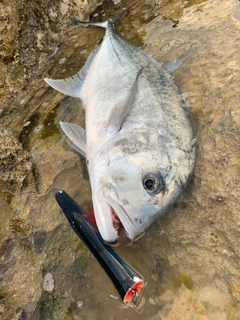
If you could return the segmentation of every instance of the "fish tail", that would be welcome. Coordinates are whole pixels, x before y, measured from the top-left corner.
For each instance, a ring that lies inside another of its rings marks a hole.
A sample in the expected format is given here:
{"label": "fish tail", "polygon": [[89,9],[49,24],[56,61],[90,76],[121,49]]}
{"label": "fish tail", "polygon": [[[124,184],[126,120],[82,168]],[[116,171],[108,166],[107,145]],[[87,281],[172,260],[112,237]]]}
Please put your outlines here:
{"label": "fish tail", "polygon": [[136,2],[133,4],[115,17],[116,18],[109,19],[105,21],[101,22],[85,22],[79,21],[75,19],[73,19],[73,23],[77,25],[79,25],[85,27],[92,26],[96,26],[101,27],[107,29],[108,25],[109,27],[109,22],[112,25],[114,25],[130,8],[134,6],[137,2]]}
{"label": "fish tail", "polygon": [[108,20],[103,22],[82,22],[75,19],[73,19],[73,23],[76,25],[79,25],[85,27],[92,26],[96,26],[101,27],[106,29],[108,25]]}

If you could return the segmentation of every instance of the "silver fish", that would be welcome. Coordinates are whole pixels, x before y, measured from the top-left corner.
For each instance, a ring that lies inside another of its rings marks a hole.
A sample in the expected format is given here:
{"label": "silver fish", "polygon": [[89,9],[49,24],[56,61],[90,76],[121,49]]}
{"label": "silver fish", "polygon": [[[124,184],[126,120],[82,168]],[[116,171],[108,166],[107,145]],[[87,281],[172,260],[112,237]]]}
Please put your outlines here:
{"label": "silver fish", "polygon": [[105,35],[101,44],[91,54],[82,69],[75,76],[62,80],[44,79],[48,84],[55,89],[67,95],[81,99],[85,112],[85,130],[76,124],[61,122],[61,127],[77,150],[86,157],[92,192],[92,197],[96,222],[102,237],[106,242],[114,242],[118,239],[120,226],[124,228],[127,235],[130,239],[134,239],[146,229],[176,201],[188,183],[194,168],[195,158],[195,150],[194,135],[189,110],[179,89],[174,85],[171,75],[190,54],[192,48],[172,63],[160,63],[151,56],[126,40],[115,30],[114,25],[122,13],[117,18],[100,23],[77,23],[81,25],[97,25],[106,29]]}

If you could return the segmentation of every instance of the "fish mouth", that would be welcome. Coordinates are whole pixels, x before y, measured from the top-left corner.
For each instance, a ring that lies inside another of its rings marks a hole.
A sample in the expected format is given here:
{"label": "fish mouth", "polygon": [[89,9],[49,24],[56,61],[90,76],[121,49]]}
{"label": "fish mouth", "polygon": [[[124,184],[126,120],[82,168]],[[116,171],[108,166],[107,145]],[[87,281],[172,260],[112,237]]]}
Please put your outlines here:
{"label": "fish mouth", "polygon": [[138,230],[129,216],[129,215],[121,205],[115,201],[109,198],[106,198],[106,203],[110,206],[112,213],[113,225],[118,233],[119,236],[119,230],[123,229],[128,237],[131,239],[133,239],[139,234],[139,230]]}
{"label": "fish mouth", "polygon": [[110,206],[112,217],[113,222],[113,226],[117,232],[118,236],[120,236],[120,233],[122,229],[124,229],[123,225],[120,220],[118,216],[112,207]]}
{"label": "fish mouth", "polygon": [[[105,222],[109,225],[104,227],[106,228],[102,228],[101,223],[101,221],[99,225],[98,220],[96,215],[96,217],[97,225],[103,239],[108,242],[113,244],[114,243],[118,242],[121,233],[124,231],[127,237],[132,240],[140,233],[129,216],[129,215],[121,205],[115,201],[110,198],[103,196],[101,196],[101,202],[104,203],[105,211],[108,207],[108,213],[111,217],[110,222],[108,218]],[[110,235],[112,229],[116,230],[115,231],[115,239],[111,238],[110,242],[109,240],[110,236],[108,235],[108,231]]]}

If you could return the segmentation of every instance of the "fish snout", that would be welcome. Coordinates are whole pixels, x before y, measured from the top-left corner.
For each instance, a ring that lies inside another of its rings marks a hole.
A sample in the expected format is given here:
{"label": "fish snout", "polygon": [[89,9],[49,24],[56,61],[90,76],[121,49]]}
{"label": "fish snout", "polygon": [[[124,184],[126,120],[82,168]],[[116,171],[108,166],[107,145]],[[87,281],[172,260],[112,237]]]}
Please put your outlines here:
{"label": "fish snout", "polygon": [[95,201],[93,201],[94,206],[94,210],[97,226],[102,237],[106,242],[111,243],[118,241],[120,234],[124,230],[128,238],[132,240],[138,236],[141,233],[135,225],[126,211],[118,196],[117,190],[110,184],[104,186],[97,194]]}

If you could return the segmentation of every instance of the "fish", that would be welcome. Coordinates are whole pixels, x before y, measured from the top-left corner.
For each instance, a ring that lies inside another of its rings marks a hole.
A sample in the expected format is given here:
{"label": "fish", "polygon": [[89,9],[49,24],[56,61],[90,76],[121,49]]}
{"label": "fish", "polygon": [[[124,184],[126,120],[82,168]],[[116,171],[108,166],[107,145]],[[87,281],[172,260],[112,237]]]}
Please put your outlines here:
{"label": "fish", "polygon": [[82,105],[85,110],[85,129],[74,123],[60,122],[60,126],[70,140],[74,148],[86,158],[92,193],[92,200],[96,222],[102,238],[109,243],[117,242],[123,229],[129,239],[133,240],[137,238],[159,217],[163,214],[174,204],[188,184],[193,174],[196,150],[196,141],[193,128],[190,111],[182,92],[174,83],[172,74],[186,59],[194,48],[191,48],[173,62],[159,62],[150,55],[127,40],[116,31],[115,24],[126,11],[122,11],[117,17],[101,22],[80,22],[76,20],[75,24],[82,26],[96,26],[105,28],[105,34],[101,43],[90,55],[82,69],[77,74],[65,79],[56,79],[44,78],[48,85],[66,95],[82,99]]}
{"label": "fish", "polygon": [[55,195],[56,200],[63,212],[73,230],[91,252],[98,262],[100,264],[114,284],[124,304],[136,310],[134,311],[142,311],[138,308],[140,303],[140,292],[144,285],[144,281],[120,256],[112,247],[105,243],[99,233],[92,225],[87,218],[87,214],[84,209],[79,206],[64,190],[60,190]]}

